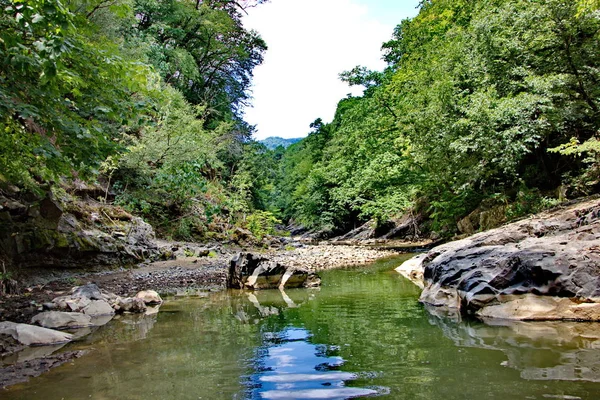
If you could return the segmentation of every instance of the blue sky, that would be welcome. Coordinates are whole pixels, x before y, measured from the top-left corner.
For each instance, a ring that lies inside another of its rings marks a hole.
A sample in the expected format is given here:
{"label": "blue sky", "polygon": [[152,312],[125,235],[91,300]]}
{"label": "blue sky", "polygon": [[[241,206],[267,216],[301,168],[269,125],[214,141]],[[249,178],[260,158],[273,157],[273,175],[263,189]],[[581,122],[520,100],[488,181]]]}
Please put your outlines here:
{"label": "blue sky", "polygon": [[269,46],[263,64],[254,70],[253,107],[246,110],[246,121],[257,126],[256,139],[272,136],[289,137],[303,137],[309,133],[309,124],[318,117],[329,123],[333,117],[337,102],[349,93],[360,94],[360,88],[352,89],[338,79],[338,74],[361,64],[372,69],[382,69],[385,65],[381,59],[380,45],[390,38],[394,28],[402,19],[416,16],[419,0],[305,0],[301,1],[287,0],[272,0],[271,2],[251,9],[244,19],[245,28],[257,30]]}

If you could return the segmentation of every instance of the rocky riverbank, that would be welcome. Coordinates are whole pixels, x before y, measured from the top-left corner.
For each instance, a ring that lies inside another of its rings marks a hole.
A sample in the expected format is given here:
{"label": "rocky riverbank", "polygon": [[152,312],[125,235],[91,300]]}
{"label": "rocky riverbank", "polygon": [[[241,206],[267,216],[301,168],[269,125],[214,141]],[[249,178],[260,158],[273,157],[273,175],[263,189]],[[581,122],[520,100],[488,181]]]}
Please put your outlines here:
{"label": "rocky riverbank", "polygon": [[[96,272],[80,272],[70,269],[51,272],[47,270],[42,274],[32,274],[28,281],[20,282],[25,286],[19,294],[6,296],[0,299],[0,321],[29,324],[42,318],[32,318],[36,315],[45,315],[52,304],[62,304],[60,300],[72,295],[74,285],[93,283],[101,289],[103,296],[109,299],[118,296],[125,298],[132,297],[141,290],[152,289],[164,295],[191,294],[225,289],[227,273],[231,259],[239,252],[240,248],[216,247],[207,249],[199,245],[187,244],[178,244],[173,246],[175,259],[143,264],[133,269]],[[256,250],[256,254],[287,267],[313,271],[367,263],[398,253],[359,246],[304,245],[296,243],[298,247],[292,249],[290,244],[286,250]],[[6,378],[0,381],[0,387],[20,382],[79,356],[80,352],[71,352],[32,358],[0,368],[0,374]],[[9,348],[8,344],[3,342],[3,348]]]}
{"label": "rocky riverbank", "polygon": [[[33,315],[41,309],[43,304],[81,284],[94,283],[102,289],[120,296],[132,296],[141,290],[152,289],[163,295],[172,295],[208,291],[224,290],[226,283],[226,278],[230,260],[240,251],[240,247],[213,247],[208,249],[200,245],[186,244],[178,244],[174,253],[175,259],[141,264],[135,268],[93,272],[78,271],[73,269],[51,270],[33,270],[20,282],[21,294],[5,296],[0,301],[0,321],[28,322]],[[397,253],[393,251],[358,246],[330,245],[326,244],[314,245],[305,245],[297,243],[295,248],[289,244],[287,249],[255,249],[256,253],[282,265],[315,271],[352,265],[362,265]]]}
{"label": "rocky riverbank", "polygon": [[448,309],[483,319],[489,318],[519,320],[575,320],[600,321],[600,201],[596,198],[557,208],[520,221],[439,246],[406,262],[397,271],[424,287],[419,301],[431,306]]}

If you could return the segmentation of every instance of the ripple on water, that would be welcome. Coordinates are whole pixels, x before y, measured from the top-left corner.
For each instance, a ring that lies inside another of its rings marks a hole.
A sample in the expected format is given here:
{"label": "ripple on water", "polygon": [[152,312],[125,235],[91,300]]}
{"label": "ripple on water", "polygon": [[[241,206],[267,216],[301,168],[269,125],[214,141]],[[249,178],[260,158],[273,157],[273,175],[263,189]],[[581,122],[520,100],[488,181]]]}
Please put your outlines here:
{"label": "ripple on water", "polygon": [[270,332],[263,334],[264,344],[258,355],[256,362],[255,372],[250,379],[254,388],[253,397],[259,399],[347,399],[360,397],[375,396],[386,389],[380,389],[353,387],[347,387],[346,384],[358,378],[357,373],[336,371],[345,362],[341,357],[327,355],[336,350],[324,345],[317,345],[310,343],[310,334],[306,329],[298,328],[288,328],[278,333]]}

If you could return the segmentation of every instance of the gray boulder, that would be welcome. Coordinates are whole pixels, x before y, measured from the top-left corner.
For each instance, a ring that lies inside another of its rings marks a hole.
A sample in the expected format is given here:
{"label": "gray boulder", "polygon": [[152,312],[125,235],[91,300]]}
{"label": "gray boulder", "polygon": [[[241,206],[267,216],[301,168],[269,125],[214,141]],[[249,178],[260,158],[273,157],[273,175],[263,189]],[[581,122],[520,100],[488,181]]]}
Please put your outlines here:
{"label": "gray boulder", "polygon": [[315,287],[320,285],[320,279],[317,274],[306,269],[294,267],[294,268],[284,266],[276,262],[270,261],[266,258],[255,255],[251,253],[240,253],[230,261],[230,266],[227,279],[227,287],[239,289],[259,289]]}
{"label": "gray boulder", "polygon": [[71,296],[74,298],[85,298],[91,300],[105,300],[100,290],[97,285],[93,284],[88,284],[86,285],[74,287],[71,291]]}
{"label": "gray boulder", "polygon": [[456,309],[463,314],[468,314],[483,318],[497,318],[521,320],[554,320],[563,319],[599,321],[600,315],[600,200],[592,200],[541,214],[460,240],[435,247],[406,269],[414,271],[413,276],[418,276],[421,270],[425,286],[419,301],[433,306]]}
{"label": "gray boulder", "polygon": [[10,336],[19,343],[26,346],[35,345],[52,345],[66,343],[72,340],[72,336],[71,334],[58,331],[33,325],[13,323],[14,322],[5,321],[0,323],[0,335],[8,335]]}
{"label": "gray boulder", "polygon": [[91,317],[82,313],[72,312],[46,311],[36,315],[32,318],[31,323],[47,328],[54,329],[59,329],[80,328],[92,326]]}
{"label": "gray boulder", "polygon": [[103,300],[92,300],[89,305],[82,309],[83,313],[91,317],[107,316],[111,316],[115,314],[115,310],[112,307],[107,301]]}

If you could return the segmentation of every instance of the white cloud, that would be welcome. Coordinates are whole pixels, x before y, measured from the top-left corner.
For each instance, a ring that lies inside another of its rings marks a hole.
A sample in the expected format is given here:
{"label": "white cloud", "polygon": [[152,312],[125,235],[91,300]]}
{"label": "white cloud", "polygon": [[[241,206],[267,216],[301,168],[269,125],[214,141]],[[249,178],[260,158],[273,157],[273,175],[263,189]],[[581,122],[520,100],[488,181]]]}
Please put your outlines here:
{"label": "white cloud", "polygon": [[[382,69],[385,65],[381,59],[380,45],[391,37],[393,25],[382,23],[372,17],[367,6],[359,4],[357,0],[274,0],[268,3],[249,10],[249,15],[244,17],[245,27],[259,32],[269,47],[263,64],[254,71],[253,108],[246,109],[246,121],[257,126],[256,138],[261,139],[269,136],[302,137],[308,133],[310,123],[319,117],[326,121],[331,121],[338,101],[353,90],[338,79],[338,74],[357,65],[364,65],[372,69]],[[361,90],[354,88],[354,95]]]}

